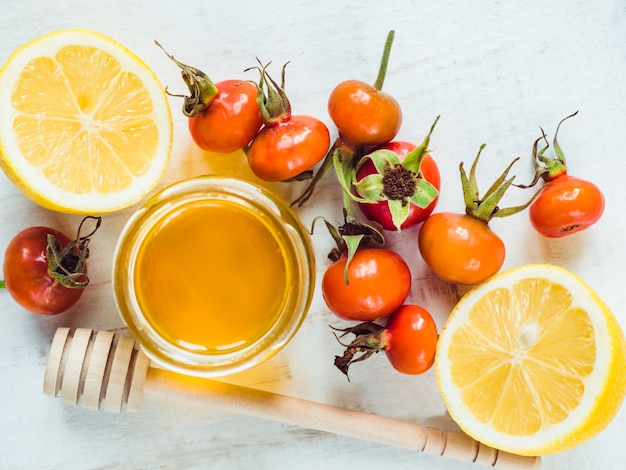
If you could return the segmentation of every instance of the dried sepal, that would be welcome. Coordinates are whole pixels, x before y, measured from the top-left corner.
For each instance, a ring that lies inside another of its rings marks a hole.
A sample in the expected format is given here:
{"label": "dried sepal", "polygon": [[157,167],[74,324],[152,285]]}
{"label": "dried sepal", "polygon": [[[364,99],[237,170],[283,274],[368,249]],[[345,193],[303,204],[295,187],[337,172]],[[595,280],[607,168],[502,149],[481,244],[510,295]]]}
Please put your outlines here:
{"label": "dried sepal", "polygon": [[541,150],[537,151],[537,141],[533,148],[533,160],[535,167],[536,173],[547,182],[551,181],[560,176],[567,173],[566,157],[558,141],[558,133],[564,121],[577,115],[578,111],[572,114],[564,118],[558,123],[553,140],[554,151],[556,156],[554,158],[546,156],[545,153],[549,146],[545,132],[541,128],[542,134],[542,138],[546,144]]}
{"label": "dried sepal", "polygon": [[362,222],[353,217],[349,216],[347,211],[344,207],[344,223],[337,227],[324,217],[320,215],[313,220],[311,231],[313,233],[315,225],[319,220],[324,222],[328,230],[336,245],[328,254],[328,258],[336,262],[344,254],[347,258],[344,273],[344,282],[349,285],[349,265],[354,255],[361,246],[382,246],[385,242],[383,229],[378,223],[370,221]]}
{"label": "dried sepal", "polygon": [[[535,171],[533,180],[528,184],[525,185],[519,184],[515,186],[522,188],[529,188],[535,186],[542,178],[547,184],[560,176],[567,174],[567,165],[565,155],[558,141],[558,133],[563,122],[572,117],[577,116],[578,110],[572,114],[562,119],[557,126],[553,140],[553,144],[556,156],[552,157],[546,156],[545,153],[550,147],[545,131],[540,127],[542,135],[534,141],[532,149],[532,159]],[[539,150],[539,142],[544,141],[545,145]]]}
{"label": "dried sepal", "polygon": [[182,109],[183,114],[188,117],[193,117],[202,111],[208,108],[218,95],[219,91],[214,83],[205,73],[198,69],[180,62],[165,50],[157,40],[155,43],[181,70],[181,75],[190,92],[190,96],[170,93],[166,86],[165,91],[168,95],[175,97],[179,97],[184,99]]}
{"label": "dried sepal", "polygon": [[[76,238],[68,243],[66,246],[62,246],[58,239],[51,234],[47,236],[46,256],[48,264],[48,273],[62,285],[68,288],[85,288],[89,283],[89,278],[86,273],[86,261],[89,256],[89,247],[90,237],[97,231],[101,224],[101,217],[86,216],[81,222],[77,231]],[[96,221],[95,228],[87,235],[81,236],[82,227],[85,222],[91,219]]]}
{"label": "dried sepal", "polygon": [[260,73],[260,77],[258,82],[250,82],[256,85],[257,89],[257,102],[264,123],[269,125],[283,121],[291,116],[291,105],[289,100],[285,91],[285,73],[288,62],[284,64],[281,70],[281,83],[279,84],[267,73],[267,69],[272,62],[263,65],[257,57],[258,66],[248,68],[244,71],[256,70]]}
{"label": "dried sepal", "polygon": [[[346,328],[337,328],[330,326],[337,341],[345,348],[342,356],[335,356],[334,364],[346,377],[350,382],[349,373],[349,367],[353,364],[367,359],[377,352],[385,350],[387,341],[385,327],[373,322],[365,322]],[[345,343],[340,339],[349,334],[353,334],[354,338],[350,343]]]}

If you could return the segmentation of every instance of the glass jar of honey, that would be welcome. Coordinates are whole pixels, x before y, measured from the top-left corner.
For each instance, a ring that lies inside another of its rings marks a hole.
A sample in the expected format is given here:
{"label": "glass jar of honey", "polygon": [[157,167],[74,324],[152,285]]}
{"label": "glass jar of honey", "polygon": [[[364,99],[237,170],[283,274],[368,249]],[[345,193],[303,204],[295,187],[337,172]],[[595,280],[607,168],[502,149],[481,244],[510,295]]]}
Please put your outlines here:
{"label": "glass jar of honey", "polygon": [[113,287],[116,302],[122,318],[150,359],[166,369],[190,375],[210,377],[224,375],[247,369],[273,356],[292,338],[303,322],[311,302],[315,283],[314,257],[308,233],[288,205],[278,196],[256,184],[230,177],[204,176],[178,182],[160,191],[130,217],[120,236],[114,255],[113,268]]}

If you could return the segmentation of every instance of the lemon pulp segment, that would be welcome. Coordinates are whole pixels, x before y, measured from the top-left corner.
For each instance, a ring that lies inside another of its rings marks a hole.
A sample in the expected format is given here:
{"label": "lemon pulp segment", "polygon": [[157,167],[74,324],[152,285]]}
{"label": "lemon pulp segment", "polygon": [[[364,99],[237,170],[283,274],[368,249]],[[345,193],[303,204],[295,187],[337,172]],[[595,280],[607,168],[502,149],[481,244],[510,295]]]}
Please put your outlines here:
{"label": "lemon pulp segment", "polygon": [[0,121],[2,151],[0,162],[11,180],[28,196],[44,206],[69,212],[106,212],[126,207],[143,197],[160,179],[169,160],[172,137],[172,122],[168,103],[163,90],[155,76],[139,58],[110,38],[89,31],[71,30],[52,33],[22,46],[8,60],[0,74],[0,85],[11,92],[0,92],[0,103],[6,111]]}
{"label": "lemon pulp segment", "polygon": [[608,308],[583,281],[562,268],[546,265],[529,265],[502,273],[471,290],[459,302],[441,331],[435,366],[438,385],[451,416],[465,431],[476,439],[494,447],[522,454],[552,453],[569,448],[589,438],[604,428],[618,411],[626,393],[626,342],[618,322]]}

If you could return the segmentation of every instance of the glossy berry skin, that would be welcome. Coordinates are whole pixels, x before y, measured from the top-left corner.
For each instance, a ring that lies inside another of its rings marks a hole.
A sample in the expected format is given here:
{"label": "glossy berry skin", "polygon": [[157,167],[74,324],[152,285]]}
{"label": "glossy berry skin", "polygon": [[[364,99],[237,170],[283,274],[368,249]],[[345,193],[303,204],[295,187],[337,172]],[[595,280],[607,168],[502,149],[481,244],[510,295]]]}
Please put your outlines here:
{"label": "glossy berry skin", "polygon": [[328,129],[324,123],[316,118],[304,115],[291,115],[287,118],[279,122],[265,125],[254,138],[247,152],[247,157],[250,168],[257,177],[267,181],[286,181],[293,178],[310,169],[317,163],[324,158],[330,145],[330,135]]}
{"label": "glossy berry skin", "polygon": [[387,357],[392,366],[401,373],[413,375],[422,374],[431,368],[434,362],[438,335],[437,327],[430,313],[422,307],[415,305],[403,305],[390,316],[386,326],[385,337],[386,344],[384,349]]}
{"label": "glossy berry skin", "polygon": [[48,273],[48,261],[46,257],[47,235],[51,234],[64,246],[72,241],[63,233],[47,227],[30,227],[18,233],[8,244],[5,252],[3,270],[4,280],[6,289],[15,301],[28,311],[39,314],[48,315],[54,315],[64,312],[76,303],[83,294],[84,288],[69,288],[61,285],[59,281]]}
{"label": "glossy berry skin", "polygon": [[496,233],[491,230],[487,223],[465,214],[459,214],[446,212],[432,214],[422,225],[418,235],[418,244],[421,255],[428,266],[442,279],[452,283],[471,285],[479,283],[498,272],[503,265],[506,251],[504,243]]}
{"label": "glossy berry skin", "polygon": [[206,109],[202,110],[188,120],[188,127],[193,140],[202,150],[218,153],[229,153],[244,148],[254,137],[262,126],[263,122],[257,102],[257,89],[254,84],[240,80],[225,80],[215,84],[218,91],[217,95]]}
{"label": "glossy berry skin", "polygon": [[532,226],[542,235],[549,238],[558,238],[584,230],[598,221],[604,212],[605,201],[602,193],[596,185],[589,181],[569,175],[564,174],[554,179],[544,186],[540,193],[529,208],[529,216]]}
{"label": "glossy berry skin", "polygon": [[356,148],[380,145],[390,141],[398,134],[402,121],[402,112],[399,104],[391,95],[362,81],[356,80],[347,80],[336,86],[331,93],[328,102],[328,113],[338,129],[340,138],[346,143]]}
{"label": "glossy berry skin", "polygon": [[323,297],[329,309],[341,319],[356,321],[371,321],[388,316],[401,306],[406,299],[410,291],[412,279],[409,267],[401,256],[393,251],[379,248],[359,248],[350,262],[348,270],[348,284],[344,279],[344,272],[348,256],[343,255],[325,271],[322,281],[322,289]]}

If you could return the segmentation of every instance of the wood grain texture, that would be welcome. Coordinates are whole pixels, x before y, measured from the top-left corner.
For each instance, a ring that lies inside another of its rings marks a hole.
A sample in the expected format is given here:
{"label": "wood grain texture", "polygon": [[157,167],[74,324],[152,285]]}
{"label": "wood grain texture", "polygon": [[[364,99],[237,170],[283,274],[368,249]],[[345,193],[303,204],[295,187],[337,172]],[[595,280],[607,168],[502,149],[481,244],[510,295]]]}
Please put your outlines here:
{"label": "wood grain texture", "polygon": [[[257,78],[242,71],[260,59],[278,67],[288,60],[287,89],[295,112],[317,115],[336,135],[325,108],[330,89],[343,79],[356,78],[374,82],[386,31],[397,30],[384,89],[395,96],[405,112],[399,138],[420,142],[436,114],[442,116],[430,144],[442,174],[442,192],[437,210],[462,210],[457,163],[471,160],[482,143],[487,143],[481,162],[479,184],[486,186],[515,155],[523,158],[515,167],[518,180],[526,183],[531,176],[530,151],[541,125],[549,135],[563,116],[580,111],[558,134],[572,172],[599,183],[608,201],[603,219],[592,229],[562,240],[545,240],[533,232],[524,213],[491,224],[507,244],[506,268],[529,262],[557,263],[573,271],[592,285],[626,326],[623,262],[626,256],[626,220],[623,216],[626,169],[622,154],[626,144],[626,87],[622,84],[626,71],[626,6],[617,0],[594,0],[505,2],[497,0],[478,2],[410,0],[384,3],[374,0],[358,2],[304,1],[245,2],[157,1],[60,2],[0,0],[0,62],[4,62],[15,48],[38,35],[57,29],[81,27],[97,30],[120,41],[145,60],[172,92],[185,92],[177,67],[152,43],[156,39],[180,60],[201,68],[215,78]],[[462,470],[477,467],[260,419],[234,415],[219,409],[205,410],[166,396],[144,397],[146,413],[127,415],[96,414],[47,398],[40,389],[50,342],[57,326],[114,330],[124,328],[114,307],[110,278],[110,257],[119,233],[134,208],[107,216],[90,247],[90,286],[74,309],[56,317],[42,317],[25,312],[5,293],[0,293],[0,451],[0,468],[249,469],[380,468]],[[392,371],[382,354],[354,367],[349,384],[331,363],[340,349],[327,325],[342,325],[327,311],[318,287],[309,316],[290,345],[261,367],[227,378],[231,383],[451,430],[457,429],[446,413],[431,372],[414,378]],[[176,133],[171,164],[161,185],[192,176],[219,171],[253,179],[240,152],[226,156],[206,155],[195,147],[188,134],[179,99],[170,98]],[[390,242],[410,263],[414,285],[409,299],[428,308],[440,326],[465,289],[437,280],[418,257],[415,231],[389,235]],[[609,428],[596,438],[571,451],[543,459],[543,469],[617,469],[623,466],[621,446],[626,435],[626,413],[623,408]],[[0,247],[5,247],[16,232],[30,225],[48,225],[73,234],[81,218],[47,211],[27,200],[0,174]],[[326,175],[312,203],[298,211],[306,226],[319,214],[340,221],[340,193],[332,175]],[[333,242],[321,229],[312,235],[320,275],[328,265],[325,256]],[[300,186],[271,185],[288,199],[298,193]],[[513,189],[504,201],[515,205],[527,195]]]}

